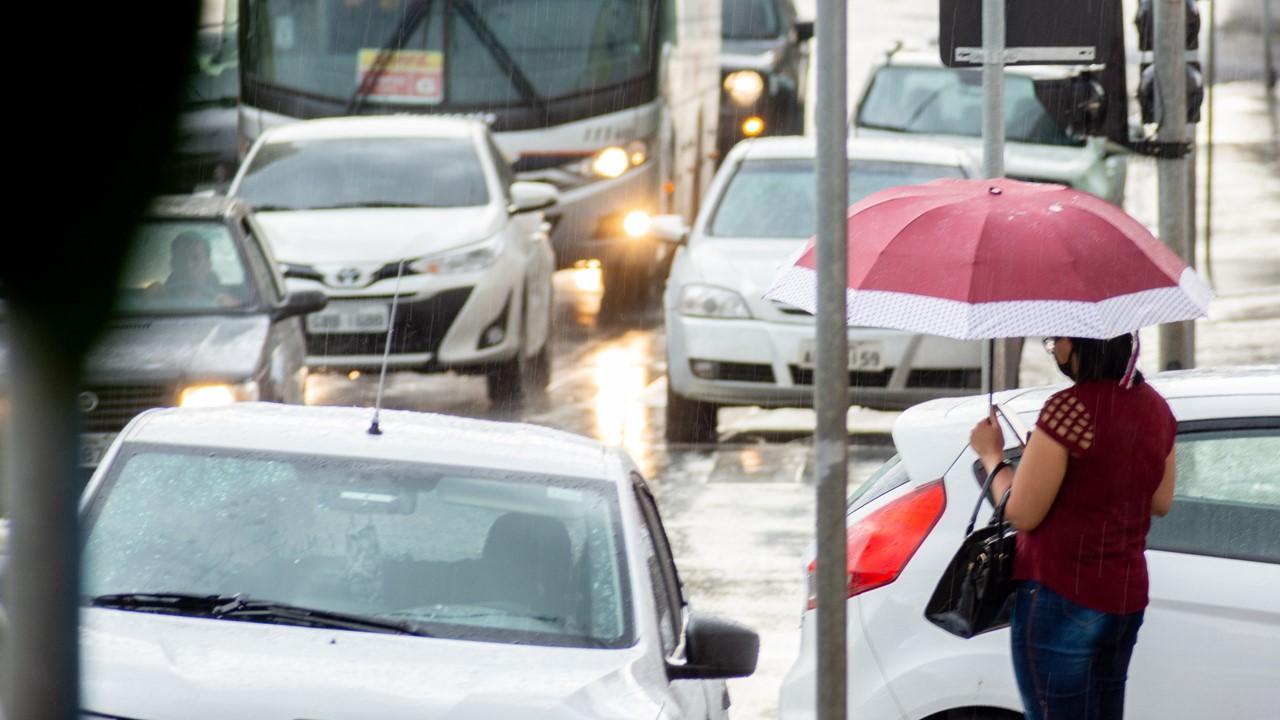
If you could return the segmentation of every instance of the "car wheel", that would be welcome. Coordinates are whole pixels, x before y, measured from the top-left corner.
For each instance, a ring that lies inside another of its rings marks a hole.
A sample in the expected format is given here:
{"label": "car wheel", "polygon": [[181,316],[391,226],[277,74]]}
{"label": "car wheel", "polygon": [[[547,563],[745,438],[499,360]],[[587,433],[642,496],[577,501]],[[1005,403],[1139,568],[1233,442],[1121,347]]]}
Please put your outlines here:
{"label": "car wheel", "polygon": [[717,424],[718,408],[716,404],[699,401],[687,398],[673,391],[668,381],[667,390],[667,399],[665,415],[665,435],[668,442],[675,443],[714,443],[718,441],[718,433]]}

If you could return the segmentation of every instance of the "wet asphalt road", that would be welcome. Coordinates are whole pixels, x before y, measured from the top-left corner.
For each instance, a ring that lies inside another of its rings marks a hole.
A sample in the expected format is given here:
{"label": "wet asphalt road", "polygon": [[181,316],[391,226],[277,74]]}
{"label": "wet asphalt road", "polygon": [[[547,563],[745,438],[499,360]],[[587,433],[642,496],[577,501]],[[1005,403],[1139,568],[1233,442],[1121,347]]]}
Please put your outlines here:
{"label": "wet asphalt road", "polygon": [[[384,398],[386,407],[528,422],[587,435],[625,449],[642,469],[657,495],[689,600],[695,608],[746,622],[762,635],[759,670],[752,678],[730,682],[735,717],[775,717],[778,686],[799,649],[798,625],[806,588],[801,556],[813,535],[813,496],[810,441],[804,425],[812,426],[809,411],[722,410],[720,444],[667,446],[663,436],[665,396],[665,352],[658,308],[618,323],[601,323],[598,314],[601,291],[598,270],[568,270],[557,273],[552,380],[547,397],[518,412],[500,410],[490,404],[482,376],[389,374]],[[328,374],[311,377],[306,398],[311,404],[373,405],[378,377]],[[892,454],[888,443],[871,439],[851,447],[850,483],[857,483]]]}

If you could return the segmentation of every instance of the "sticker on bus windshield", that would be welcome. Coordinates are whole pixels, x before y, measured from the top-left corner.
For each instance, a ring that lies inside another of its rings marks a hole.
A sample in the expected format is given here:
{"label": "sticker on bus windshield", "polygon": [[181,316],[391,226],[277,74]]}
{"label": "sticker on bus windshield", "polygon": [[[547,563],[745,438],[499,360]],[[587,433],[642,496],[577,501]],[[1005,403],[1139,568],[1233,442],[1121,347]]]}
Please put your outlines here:
{"label": "sticker on bus windshield", "polygon": [[[438,51],[401,50],[392,53],[383,71],[377,78],[368,96],[370,100],[393,103],[420,104],[437,104],[443,101],[443,54]],[[361,49],[358,54],[356,86],[361,86],[376,65],[380,51],[376,49]]]}

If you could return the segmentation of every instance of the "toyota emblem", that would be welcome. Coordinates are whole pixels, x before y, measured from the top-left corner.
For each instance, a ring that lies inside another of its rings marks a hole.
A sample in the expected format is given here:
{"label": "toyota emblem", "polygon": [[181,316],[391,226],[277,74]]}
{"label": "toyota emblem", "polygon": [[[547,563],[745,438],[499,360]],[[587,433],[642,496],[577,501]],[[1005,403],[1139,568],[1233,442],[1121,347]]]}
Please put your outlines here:
{"label": "toyota emblem", "polygon": [[97,409],[100,401],[98,396],[94,393],[86,390],[78,395],[78,402],[80,410],[84,413],[90,413]]}
{"label": "toyota emblem", "polygon": [[361,279],[361,272],[356,268],[347,267],[340,270],[336,273],[335,278],[338,284],[348,286],[353,286],[358,284]]}

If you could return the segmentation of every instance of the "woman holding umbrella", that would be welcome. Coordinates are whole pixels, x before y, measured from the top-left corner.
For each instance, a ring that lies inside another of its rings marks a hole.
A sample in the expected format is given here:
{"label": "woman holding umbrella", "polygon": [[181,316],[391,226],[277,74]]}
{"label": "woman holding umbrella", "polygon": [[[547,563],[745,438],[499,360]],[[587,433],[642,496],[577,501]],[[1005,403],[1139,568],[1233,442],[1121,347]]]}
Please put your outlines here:
{"label": "woman holding umbrella", "polygon": [[1047,400],[1016,472],[1004,458],[1004,441],[994,413],[973,428],[970,442],[988,473],[995,473],[991,486],[997,500],[1010,491],[1005,513],[1018,531],[1013,577],[1021,582],[1015,596],[1011,628],[1014,669],[1028,718],[1122,718],[1128,665],[1148,599],[1148,580],[1144,551],[1152,514],[1164,516],[1172,506],[1175,482],[1174,441],[1177,425],[1167,404],[1134,368],[1129,335],[1105,340],[1053,337],[1044,341],[1063,373],[1076,382]]}
{"label": "woman holding umbrella", "polygon": [[[1028,719],[1121,718],[1127,667],[1148,598],[1144,550],[1151,515],[1167,513],[1173,500],[1175,422],[1166,403],[1136,370],[1137,328],[1204,317],[1213,294],[1198,276],[1133,217],[1100,198],[1064,186],[996,180],[946,180],[885,190],[866,197],[848,210],[846,320],[850,326],[886,327],[969,340],[1043,336],[1060,369],[1076,383],[1047,401],[1016,473],[1004,459],[1004,440],[993,411],[974,428],[970,442],[992,477],[996,500],[1009,493],[1005,513],[1018,530],[1013,576],[1020,581],[1012,621],[1014,664]],[[779,275],[765,297],[816,313],[816,255],[812,242]]]}

